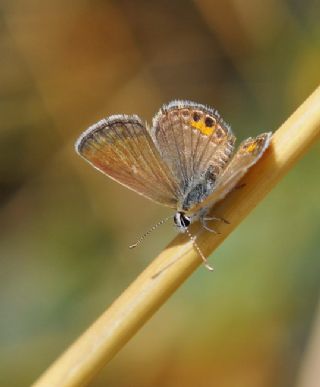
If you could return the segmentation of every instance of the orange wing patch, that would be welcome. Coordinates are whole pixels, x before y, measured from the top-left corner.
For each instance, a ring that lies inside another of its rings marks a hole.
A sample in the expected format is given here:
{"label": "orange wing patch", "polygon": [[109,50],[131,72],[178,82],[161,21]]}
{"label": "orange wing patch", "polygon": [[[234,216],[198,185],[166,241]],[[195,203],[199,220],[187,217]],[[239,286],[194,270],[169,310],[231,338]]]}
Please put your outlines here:
{"label": "orange wing patch", "polygon": [[[249,138],[244,141],[240,146],[239,150],[241,153],[252,154],[254,155],[259,153],[264,144],[266,140],[266,135],[264,134],[260,135],[255,138]],[[269,137],[268,140],[269,142]]]}
{"label": "orange wing patch", "polygon": [[256,149],[257,145],[257,144],[258,143],[254,142],[252,143],[248,146],[246,150],[247,152],[251,153]]}
{"label": "orange wing patch", "polygon": [[206,119],[202,118],[197,121],[193,120],[190,121],[190,125],[194,128],[197,129],[203,134],[207,136],[208,136],[212,135],[215,130],[215,124],[214,126],[213,121],[211,118],[207,117]]}

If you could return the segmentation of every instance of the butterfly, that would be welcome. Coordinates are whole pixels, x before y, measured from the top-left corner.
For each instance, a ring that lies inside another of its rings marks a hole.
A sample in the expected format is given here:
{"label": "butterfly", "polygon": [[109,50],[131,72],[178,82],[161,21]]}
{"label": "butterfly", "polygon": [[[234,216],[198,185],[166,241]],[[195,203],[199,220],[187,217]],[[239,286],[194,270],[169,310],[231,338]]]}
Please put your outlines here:
{"label": "butterfly", "polygon": [[[188,229],[189,225],[199,220],[207,230],[214,231],[207,226],[207,221],[213,219],[207,216],[209,209],[228,194],[236,185],[249,168],[257,162],[269,145],[272,134],[271,132],[261,134],[256,137],[245,139],[234,153],[235,138],[229,125],[225,123],[216,110],[201,104],[182,100],[175,100],[162,106],[153,119],[151,128],[136,115],[114,115],[102,120],[90,127],[80,136],[75,145],[76,151],[94,167],[114,180],[143,196],[159,204],[175,209],[173,219],[178,231],[189,235],[207,267],[211,269]],[[132,247],[138,244],[148,232]]]}

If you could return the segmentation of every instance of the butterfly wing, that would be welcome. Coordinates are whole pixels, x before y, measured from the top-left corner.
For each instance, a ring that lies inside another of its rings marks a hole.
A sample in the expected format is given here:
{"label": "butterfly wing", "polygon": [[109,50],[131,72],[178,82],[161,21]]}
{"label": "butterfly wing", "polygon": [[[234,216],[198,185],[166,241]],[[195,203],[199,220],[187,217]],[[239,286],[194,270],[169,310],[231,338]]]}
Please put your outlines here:
{"label": "butterfly wing", "polygon": [[203,105],[187,101],[175,101],[163,106],[153,120],[153,124],[151,130],[151,135],[160,153],[179,183],[184,195],[202,179],[207,171],[214,168],[214,172],[216,176],[220,174],[226,164],[230,159],[233,149],[235,139],[228,125],[224,122],[216,111]]}
{"label": "butterfly wing", "polygon": [[261,134],[254,138],[249,138],[243,141],[227,166],[218,178],[215,185],[215,188],[211,195],[207,197],[207,199],[195,206],[190,210],[195,212],[201,208],[213,206],[217,202],[225,197],[236,185],[252,165],[254,165],[261,157],[270,144],[272,133],[270,132]]}
{"label": "butterfly wing", "polygon": [[100,171],[121,184],[154,201],[170,207],[175,208],[176,206],[179,187],[174,177],[168,167],[163,161],[159,152],[156,148],[145,126],[138,116],[115,115],[100,121],[85,131],[80,137],[76,143],[76,151],[93,166]]}

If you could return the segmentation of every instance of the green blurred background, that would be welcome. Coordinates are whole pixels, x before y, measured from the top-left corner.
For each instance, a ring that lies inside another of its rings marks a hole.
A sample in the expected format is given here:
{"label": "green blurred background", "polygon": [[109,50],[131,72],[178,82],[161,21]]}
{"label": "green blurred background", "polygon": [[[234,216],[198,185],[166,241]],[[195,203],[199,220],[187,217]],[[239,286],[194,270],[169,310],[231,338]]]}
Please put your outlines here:
{"label": "green blurred background", "polygon": [[[104,116],[116,113],[135,113],[149,121],[162,104],[176,98],[194,100],[217,108],[240,139],[264,131],[275,130],[318,85],[320,77],[320,7],[317,1],[252,0],[200,1],[38,1],[1,1],[0,70],[0,185],[1,189],[0,238],[1,271],[0,276],[0,386],[26,386],[36,379],[53,360],[97,318],[176,233],[171,225],[163,226],[133,252],[127,246],[168,212],[99,174],[74,153],[73,143],[81,131]],[[127,387],[170,386],[268,387],[314,387],[320,378],[320,344],[317,319],[320,265],[319,240],[320,219],[319,144],[317,144],[210,258],[216,269],[213,275],[201,267],[89,386]]]}

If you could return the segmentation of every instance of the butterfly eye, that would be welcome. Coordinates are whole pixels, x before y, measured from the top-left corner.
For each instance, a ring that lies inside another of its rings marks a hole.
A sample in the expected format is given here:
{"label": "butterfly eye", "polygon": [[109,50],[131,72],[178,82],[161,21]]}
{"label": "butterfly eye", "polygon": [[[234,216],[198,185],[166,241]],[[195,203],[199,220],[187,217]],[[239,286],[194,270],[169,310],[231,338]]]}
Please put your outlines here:
{"label": "butterfly eye", "polygon": [[211,117],[207,116],[209,117],[206,117],[205,122],[206,127],[212,127],[214,123],[214,121]]}
{"label": "butterfly eye", "polygon": [[193,120],[196,122],[198,122],[200,119],[201,118],[199,113],[194,113],[193,116]]}

